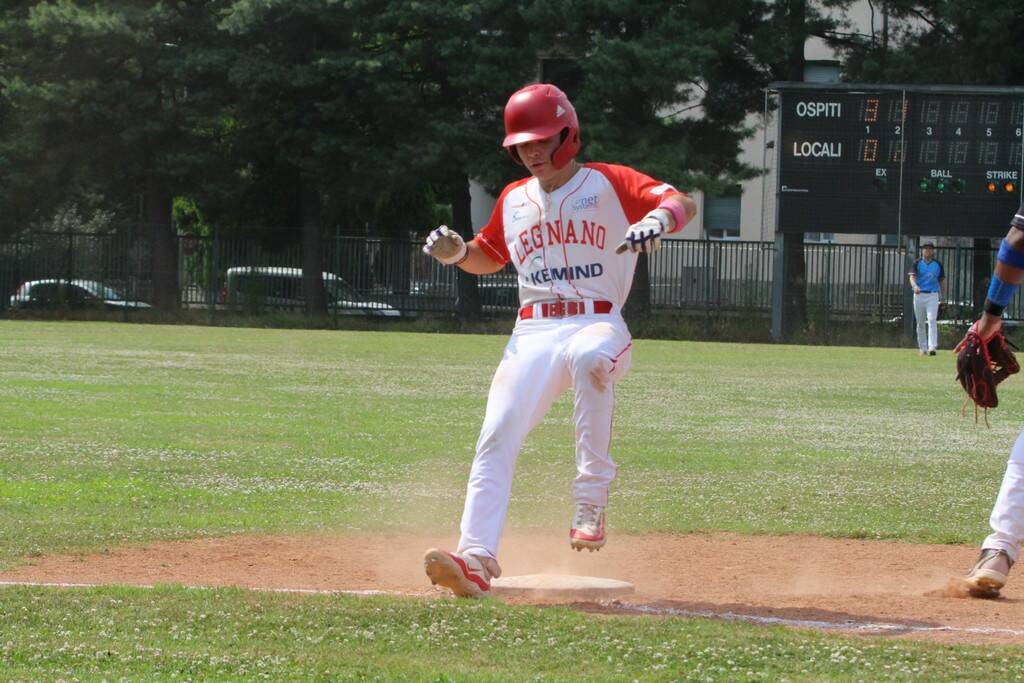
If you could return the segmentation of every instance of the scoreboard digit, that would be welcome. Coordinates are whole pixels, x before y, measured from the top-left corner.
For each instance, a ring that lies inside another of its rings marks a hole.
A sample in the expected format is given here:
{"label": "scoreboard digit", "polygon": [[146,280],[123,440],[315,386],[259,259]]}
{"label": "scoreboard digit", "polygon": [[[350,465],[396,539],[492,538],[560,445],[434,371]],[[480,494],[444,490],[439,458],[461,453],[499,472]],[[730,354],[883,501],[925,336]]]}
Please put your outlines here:
{"label": "scoreboard digit", "polygon": [[779,214],[778,229],[783,232],[886,233],[1001,236],[1021,199],[1024,93],[916,91],[883,87],[877,89],[780,89]]}

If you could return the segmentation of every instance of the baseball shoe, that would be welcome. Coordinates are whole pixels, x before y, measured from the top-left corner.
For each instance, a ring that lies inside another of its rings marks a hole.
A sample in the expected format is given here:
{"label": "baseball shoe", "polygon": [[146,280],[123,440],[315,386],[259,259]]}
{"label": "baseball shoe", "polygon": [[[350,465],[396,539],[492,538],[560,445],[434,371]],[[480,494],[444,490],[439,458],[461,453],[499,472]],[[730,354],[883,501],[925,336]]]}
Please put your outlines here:
{"label": "baseball shoe", "polygon": [[928,355],[933,356],[935,356],[937,352],[935,349],[931,349],[928,351]]}
{"label": "baseball shoe", "polygon": [[486,597],[490,595],[490,580],[500,576],[501,570],[496,560],[489,557],[448,552],[436,549],[429,549],[424,556],[424,566],[426,574],[434,585],[440,585],[450,589],[458,597]]}
{"label": "baseball shoe", "polygon": [[997,593],[1006,583],[1009,571],[1013,564],[1006,551],[994,549],[982,549],[981,553],[977,562],[964,579],[971,589],[983,593]]}
{"label": "baseball shoe", "polygon": [[571,547],[579,552],[585,548],[591,551],[600,550],[606,543],[604,507],[583,503],[577,503],[574,518],[570,532]]}

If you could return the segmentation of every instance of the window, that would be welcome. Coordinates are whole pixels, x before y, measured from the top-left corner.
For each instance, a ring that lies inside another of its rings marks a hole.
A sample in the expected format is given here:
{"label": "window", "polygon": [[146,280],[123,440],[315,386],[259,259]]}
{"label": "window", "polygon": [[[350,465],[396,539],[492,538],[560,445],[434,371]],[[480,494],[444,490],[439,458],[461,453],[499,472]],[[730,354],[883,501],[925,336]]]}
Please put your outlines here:
{"label": "window", "polygon": [[804,234],[805,242],[810,243],[835,243],[835,233],[813,232],[808,232]]}
{"label": "window", "polygon": [[738,240],[740,236],[740,218],[741,214],[739,188],[726,196],[706,196],[704,204],[704,229],[706,238],[712,240]]}

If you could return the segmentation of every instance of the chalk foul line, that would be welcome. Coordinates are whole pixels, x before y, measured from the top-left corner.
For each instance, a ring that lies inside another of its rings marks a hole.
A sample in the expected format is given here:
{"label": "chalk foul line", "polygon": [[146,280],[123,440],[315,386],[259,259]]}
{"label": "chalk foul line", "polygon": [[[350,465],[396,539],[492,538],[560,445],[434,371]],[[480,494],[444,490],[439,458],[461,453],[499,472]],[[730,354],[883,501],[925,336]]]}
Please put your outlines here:
{"label": "chalk foul line", "polygon": [[639,604],[611,602],[601,602],[601,606],[609,610],[624,613],[646,614],[745,622],[759,625],[796,627],[849,632],[874,633],[957,633],[981,635],[993,635],[1024,636],[1024,630],[987,627],[961,627],[948,625],[934,626],[851,620],[833,621],[788,618],[739,613],[730,611],[695,610]]}

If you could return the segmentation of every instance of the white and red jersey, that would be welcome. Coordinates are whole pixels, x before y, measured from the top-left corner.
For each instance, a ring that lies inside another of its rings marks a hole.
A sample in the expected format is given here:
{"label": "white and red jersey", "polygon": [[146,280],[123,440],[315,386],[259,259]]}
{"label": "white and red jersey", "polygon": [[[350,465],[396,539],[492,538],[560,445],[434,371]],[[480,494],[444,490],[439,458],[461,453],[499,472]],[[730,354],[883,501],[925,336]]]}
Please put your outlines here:
{"label": "white and red jersey", "polygon": [[628,228],[660,203],[666,192],[677,192],[671,185],[657,181],[629,167],[599,163],[587,163],[566,183],[549,194],[542,190],[537,179],[532,177],[509,184],[501,194],[489,221],[474,240],[489,257],[502,264],[512,261],[518,271],[519,293],[521,305],[564,299],[587,299],[606,300],[621,308],[626,301],[632,282],[637,256],[631,252],[616,254],[615,249],[624,238]]}

